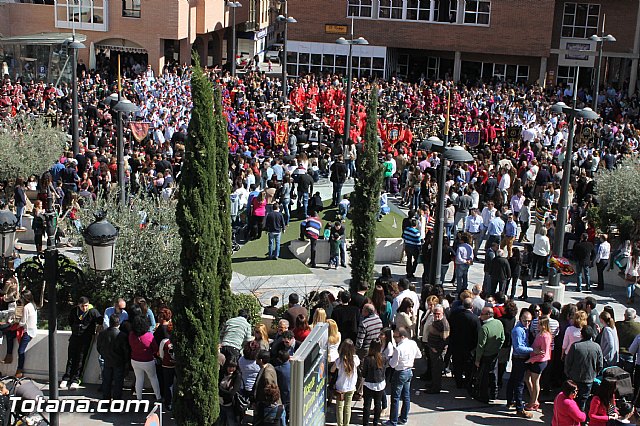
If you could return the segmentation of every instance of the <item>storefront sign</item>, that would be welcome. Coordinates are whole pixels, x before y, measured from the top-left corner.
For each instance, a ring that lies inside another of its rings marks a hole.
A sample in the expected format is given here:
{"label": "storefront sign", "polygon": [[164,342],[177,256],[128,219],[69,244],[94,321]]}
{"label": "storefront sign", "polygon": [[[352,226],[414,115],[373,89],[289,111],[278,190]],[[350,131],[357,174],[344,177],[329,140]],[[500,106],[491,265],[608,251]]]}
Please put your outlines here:
{"label": "storefront sign", "polygon": [[330,34],[344,34],[346,35],[348,31],[348,26],[346,25],[326,24],[325,25],[325,33]]}

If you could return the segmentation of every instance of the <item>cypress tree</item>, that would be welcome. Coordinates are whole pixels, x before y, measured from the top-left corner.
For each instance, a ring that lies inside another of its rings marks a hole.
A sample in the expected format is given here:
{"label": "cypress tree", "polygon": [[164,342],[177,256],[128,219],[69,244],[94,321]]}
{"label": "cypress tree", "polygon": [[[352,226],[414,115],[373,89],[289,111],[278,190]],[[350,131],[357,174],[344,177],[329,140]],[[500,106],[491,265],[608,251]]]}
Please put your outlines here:
{"label": "cypress tree", "polygon": [[376,218],[380,208],[379,198],[382,185],[382,168],[379,162],[379,152],[377,122],[378,97],[376,85],[371,89],[367,111],[367,117],[363,147],[357,158],[357,167],[358,173],[356,178],[351,213],[353,217],[351,234],[353,241],[351,252],[351,291],[356,291],[359,283],[364,282],[370,283],[373,281],[376,241],[375,237],[376,229]]}
{"label": "cypress tree", "polygon": [[196,61],[191,79],[191,87],[193,103],[192,116],[189,126],[176,215],[182,242],[181,260],[182,280],[177,283],[173,300],[175,324],[172,336],[176,358],[176,375],[174,412],[178,425],[201,426],[214,425],[219,415],[218,386],[218,366],[217,351],[219,335],[219,310],[220,298],[219,281],[216,277],[219,253],[220,225],[218,221],[219,202],[217,198],[217,173],[216,162],[215,121],[213,111],[213,92],[211,84],[201,69],[195,54]]}
{"label": "cypress tree", "polygon": [[223,114],[220,89],[216,88],[214,91],[214,102],[215,112],[214,116],[216,133],[215,141],[216,149],[216,165],[219,177],[217,180],[218,216],[218,220],[221,230],[217,274],[222,301],[223,305],[229,296],[232,273],[231,260],[232,251],[231,238],[232,232],[231,228],[230,205],[230,185],[227,172],[228,168],[229,152],[227,126],[227,122]]}

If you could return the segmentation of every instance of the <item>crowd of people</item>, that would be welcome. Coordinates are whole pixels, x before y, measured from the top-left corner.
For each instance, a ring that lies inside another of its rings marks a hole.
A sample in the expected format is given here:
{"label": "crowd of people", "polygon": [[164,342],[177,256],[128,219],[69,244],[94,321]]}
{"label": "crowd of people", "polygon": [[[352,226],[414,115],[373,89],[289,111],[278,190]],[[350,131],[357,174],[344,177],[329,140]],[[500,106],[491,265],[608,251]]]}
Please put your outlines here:
{"label": "crowd of people", "polygon": [[[349,197],[341,192],[346,181],[357,178],[369,94],[374,87],[380,100],[378,120],[380,159],[384,174],[381,215],[392,199],[409,210],[401,229],[406,255],[406,277],[393,284],[386,271],[367,302],[365,283],[357,294],[341,293],[337,304],[328,293],[310,316],[294,299],[271,344],[266,330],[252,330],[243,314],[229,322],[223,332],[220,392],[225,421],[232,425],[238,416],[236,393],[256,404],[256,416],[275,423],[288,413],[287,360],[314,323],[329,321],[330,360],[335,377],[331,399],[335,398],[339,425],[349,424],[352,399],[365,398],[367,425],[372,401],[374,425],[388,403],[384,390],[391,394],[389,424],[407,422],[414,359],[423,356],[429,361],[429,392],[440,392],[442,373],[450,364],[457,385],[485,403],[495,398],[512,349],[512,372],[506,388],[508,401],[523,418],[538,408],[538,392],[545,387],[545,375],[557,380],[563,373],[575,383],[564,383],[563,406],[569,406],[576,386],[578,408],[585,413],[587,389],[602,365],[615,365],[631,342],[624,346],[611,312],[595,313],[595,299],[587,296],[580,306],[554,307],[551,299],[517,314],[513,299],[528,300],[527,284],[548,274],[548,262],[555,249],[555,230],[569,129],[566,117],[549,108],[556,101],[572,102],[571,88],[516,84],[502,81],[480,82],[373,80],[363,77],[354,79],[352,116],[345,118],[345,84],[339,75],[305,75],[289,81],[288,99],[282,98],[282,82],[255,71],[235,78],[217,69],[205,70],[220,92],[229,139],[230,156],[228,177],[232,186],[231,209],[233,224],[247,225],[249,239],[260,239],[266,230],[271,260],[280,258],[280,236],[296,216],[301,220],[300,237],[311,241],[311,266],[316,266],[315,245],[319,238],[331,239],[331,266],[346,266],[346,236],[343,220],[349,216]],[[572,172],[567,238],[561,242],[575,265],[578,291],[592,290],[591,265],[597,266],[597,291],[605,288],[604,271],[616,267],[628,282],[628,303],[633,303],[635,283],[640,275],[640,249],[635,241],[618,242],[588,219],[587,211],[598,203],[593,177],[600,170],[610,170],[639,149],[640,103],[610,85],[599,96],[599,120],[577,122],[575,151],[569,164]],[[178,184],[192,106],[189,66],[169,65],[159,73],[140,72],[122,80],[122,95],[141,109],[129,117],[125,131],[125,186],[129,195],[171,199]],[[85,200],[102,196],[116,185],[117,122],[106,98],[117,91],[118,84],[102,74],[82,69],[78,76],[80,153],[65,152],[45,176],[19,176],[13,193],[1,195],[21,215],[29,202],[25,191],[35,190],[42,203],[49,189],[70,221]],[[168,333],[170,310],[158,312],[160,336],[155,336],[149,308],[138,301],[127,308],[118,302],[111,314],[100,315],[82,298],[71,324],[75,326],[64,382],[77,387],[89,336],[103,317],[102,345],[103,378],[115,384],[103,387],[106,397],[119,393],[123,361],[132,365],[138,387],[148,374],[157,397],[166,396],[171,371],[159,373],[150,365],[158,355],[172,369]],[[0,89],[0,115],[6,124],[23,114],[42,116],[69,132],[71,125],[71,87],[4,77]],[[474,154],[474,162],[450,165],[446,177],[445,240],[439,284],[429,280],[440,156],[428,149],[427,137],[441,133],[448,122],[451,143],[464,146]],[[314,186],[323,177],[333,185],[332,206],[338,209],[338,220],[324,231],[318,213],[324,206]],[[35,315],[26,308],[9,334],[22,332],[20,371]],[[471,286],[467,275],[471,264],[483,262],[484,283]],[[455,296],[445,298],[443,285],[452,265]],[[29,294],[16,293],[4,302],[30,306]],[[590,91],[577,87],[577,106],[590,104]],[[583,355],[597,361],[599,347],[603,363],[565,362]],[[412,289],[420,263],[422,271],[420,298]],[[593,415],[611,402],[603,392]],[[343,135],[345,119],[351,120],[350,135]],[[525,382],[529,390],[529,402],[522,397]],[[36,225],[36,234],[42,241],[43,225]],[[39,203],[33,217],[43,214]]]}

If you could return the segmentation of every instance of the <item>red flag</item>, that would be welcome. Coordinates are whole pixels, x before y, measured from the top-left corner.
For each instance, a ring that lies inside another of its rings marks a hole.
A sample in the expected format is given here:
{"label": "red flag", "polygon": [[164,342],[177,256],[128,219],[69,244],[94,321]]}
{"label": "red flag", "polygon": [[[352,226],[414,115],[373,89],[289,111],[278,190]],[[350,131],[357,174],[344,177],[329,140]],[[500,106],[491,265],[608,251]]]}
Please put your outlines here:
{"label": "red flag", "polygon": [[276,127],[276,132],[275,145],[286,145],[288,136],[288,123],[285,119],[280,121],[276,122],[275,129]]}

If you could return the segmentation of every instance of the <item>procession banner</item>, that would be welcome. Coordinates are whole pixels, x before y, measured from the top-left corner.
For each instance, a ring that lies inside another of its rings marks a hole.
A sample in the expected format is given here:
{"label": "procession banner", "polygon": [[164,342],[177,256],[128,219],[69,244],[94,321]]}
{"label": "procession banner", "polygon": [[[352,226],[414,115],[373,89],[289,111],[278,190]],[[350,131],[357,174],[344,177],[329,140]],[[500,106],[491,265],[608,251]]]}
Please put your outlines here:
{"label": "procession banner", "polygon": [[465,132],[465,142],[468,146],[473,148],[474,147],[478,146],[480,142],[480,132],[478,131],[469,131]]}
{"label": "procession banner", "polygon": [[149,131],[150,125],[148,122],[130,122],[130,127],[133,136],[137,143],[141,143],[147,136]]}
{"label": "procession banner", "polygon": [[284,145],[287,143],[288,131],[288,122],[285,120],[281,120],[275,123],[276,132],[275,145]]}

